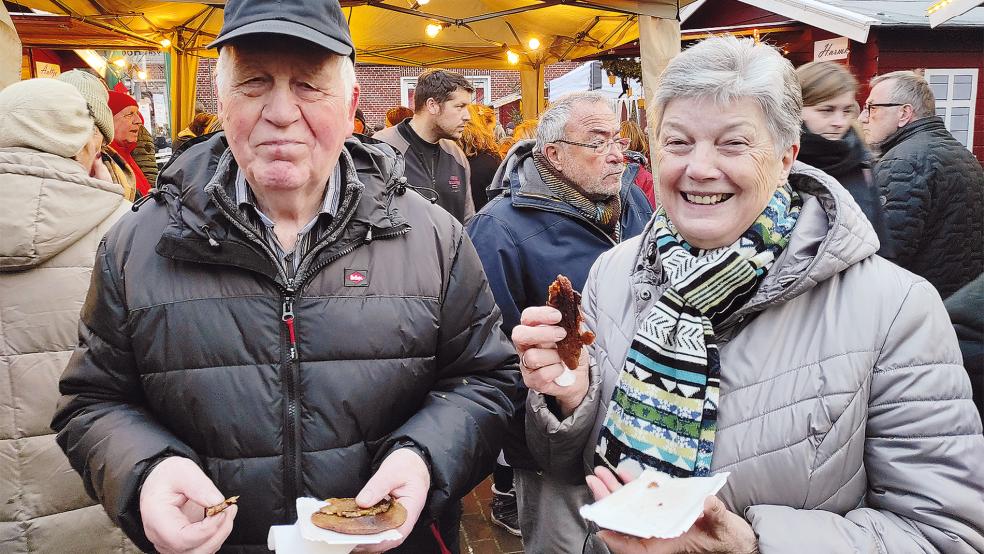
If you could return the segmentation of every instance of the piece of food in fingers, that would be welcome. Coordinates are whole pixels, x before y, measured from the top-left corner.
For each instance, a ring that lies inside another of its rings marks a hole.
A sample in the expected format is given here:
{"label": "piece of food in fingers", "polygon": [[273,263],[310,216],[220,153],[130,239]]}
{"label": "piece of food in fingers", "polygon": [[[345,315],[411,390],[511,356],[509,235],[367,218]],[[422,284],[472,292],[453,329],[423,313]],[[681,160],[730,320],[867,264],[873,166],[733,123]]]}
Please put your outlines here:
{"label": "piece of food in fingers", "polygon": [[213,506],[205,508],[205,517],[210,517],[216,515],[220,513],[230,506],[237,503],[239,496],[234,496],[228,498],[222,502]]}
{"label": "piece of food in fingers", "polygon": [[577,368],[583,346],[592,344],[596,336],[591,331],[581,331],[583,319],[580,310],[581,295],[574,289],[570,281],[566,276],[558,275],[555,281],[549,286],[547,304],[561,312],[562,318],[558,325],[566,331],[566,337],[557,343],[558,353],[565,365],[572,370]]}
{"label": "piece of food in fingers", "polygon": [[328,498],[325,505],[311,516],[311,520],[314,525],[320,528],[340,533],[354,535],[367,535],[379,533],[392,529],[398,528],[406,522],[407,514],[406,510],[400,503],[387,498],[368,508],[362,508],[358,506],[354,498]]}

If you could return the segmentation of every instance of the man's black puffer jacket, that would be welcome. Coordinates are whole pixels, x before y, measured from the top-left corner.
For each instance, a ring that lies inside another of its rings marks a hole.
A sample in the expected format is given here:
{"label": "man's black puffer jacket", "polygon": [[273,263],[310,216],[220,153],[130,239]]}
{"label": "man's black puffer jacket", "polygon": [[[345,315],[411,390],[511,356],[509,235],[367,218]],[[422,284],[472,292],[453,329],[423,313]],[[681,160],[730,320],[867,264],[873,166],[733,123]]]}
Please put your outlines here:
{"label": "man's black puffer jacket", "polygon": [[[435,540],[425,525],[489,473],[514,404],[519,377],[514,349],[500,330],[500,317],[475,250],[456,220],[403,185],[401,159],[388,146],[349,139],[341,159],[346,162],[346,192],[331,231],[301,263],[296,281],[287,280],[262,242],[252,238],[229,198],[228,177],[236,166],[221,134],[191,148],[161,175],[162,194],[122,220],[102,242],[80,325],[80,343],[60,383],[63,397],[53,423],[60,444],[92,493],[117,523],[141,548],[150,548],[138,510],[139,488],[152,464],[171,454],[188,457],[200,464],[225,495],[240,495],[238,516],[224,552],[265,552],[269,526],[293,523],[295,496],[348,497],[356,494],[389,452],[409,441],[425,454],[431,469],[432,487],[421,523],[399,552],[436,552]],[[294,362],[283,314],[292,298],[298,359]],[[357,270],[365,279],[349,278]]]}
{"label": "man's black puffer jacket", "polygon": [[984,172],[979,161],[947,131],[942,120],[934,116],[915,121],[900,129],[880,145],[883,156],[874,168],[875,181],[885,199],[885,221],[893,243],[894,255],[887,257],[899,265],[923,277],[933,284],[944,299],[980,275],[984,267]]}

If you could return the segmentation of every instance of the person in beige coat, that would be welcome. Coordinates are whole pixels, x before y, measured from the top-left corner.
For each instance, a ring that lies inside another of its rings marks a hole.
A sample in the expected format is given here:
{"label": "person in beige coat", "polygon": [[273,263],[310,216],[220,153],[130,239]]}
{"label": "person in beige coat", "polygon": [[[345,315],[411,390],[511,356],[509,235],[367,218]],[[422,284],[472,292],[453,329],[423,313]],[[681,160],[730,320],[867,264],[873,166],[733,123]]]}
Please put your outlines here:
{"label": "person in beige coat", "polygon": [[798,162],[801,98],[792,65],[769,45],[729,37],[709,39],[681,53],[666,67],[655,92],[656,153],[661,205],[643,234],[603,254],[590,270],[581,304],[586,324],[598,337],[575,371],[575,382],[565,388],[554,381],[563,371],[554,342],[563,334],[556,309],[529,307],[512,333],[528,387],[527,438],[534,456],[555,478],[587,483],[597,499],[605,496],[647,469],[682,478],[730,472],[725,488],[705,501],[703,518],[675,539],[641,539],[605,530],[590,538],[585,552],[627,554],[727,552],[773,554],[984,552],[984,437],[954,331],[937,291],[927,281],[877,256],[878,237],[851,195],[831,176]]}
{"label": "person in beige coat", "polygon": [[119,185],[88,176],[96,165],[103,140],[80,93],[70,85],[53,79],[34,79],[10,85],[0,92],[0,320],[0,499],[0,550],[6,554],[82,552],[91,553],[121,553],[138,551],[112,523],[102,508],[88,496],[80,478],[57,445],[49,425],[59,397],[58,380],[76,344],[79,314],[88,287],[97,247],[104,233],[130,207]]}

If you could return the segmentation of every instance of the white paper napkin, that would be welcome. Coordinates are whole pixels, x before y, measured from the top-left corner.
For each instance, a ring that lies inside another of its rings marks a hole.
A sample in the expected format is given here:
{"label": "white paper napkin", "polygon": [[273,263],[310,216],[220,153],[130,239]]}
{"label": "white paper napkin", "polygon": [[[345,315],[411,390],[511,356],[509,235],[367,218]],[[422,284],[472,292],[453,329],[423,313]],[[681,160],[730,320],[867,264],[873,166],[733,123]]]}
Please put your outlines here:
{"label": "white paper napkin", "polygon": [[704,500],[709,496],[716,494],[724,485],[730,473],[725,472],[709,477],[674,478],[653,470],[646,470],[637,478],[605,498],[592,504],[581,507],[580,513],[585,519],[595,522],[599,527],[642,538],[675,538],[686,532],[703,512]]}

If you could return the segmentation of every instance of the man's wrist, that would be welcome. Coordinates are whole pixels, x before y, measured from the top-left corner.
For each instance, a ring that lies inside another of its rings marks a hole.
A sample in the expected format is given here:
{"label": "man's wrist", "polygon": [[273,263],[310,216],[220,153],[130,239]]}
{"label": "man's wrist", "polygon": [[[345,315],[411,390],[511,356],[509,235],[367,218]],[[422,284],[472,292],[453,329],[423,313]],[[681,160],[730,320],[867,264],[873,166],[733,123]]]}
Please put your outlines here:
{"label": "man's wrist", "polygon": [[407,449],[417,454],[424,463],[429,475],[431,474],[432,470],[430,459],[425,451],[415,442],[409,439],[401,439],[395,443],[391,449],[390,454],[401,449]]}

